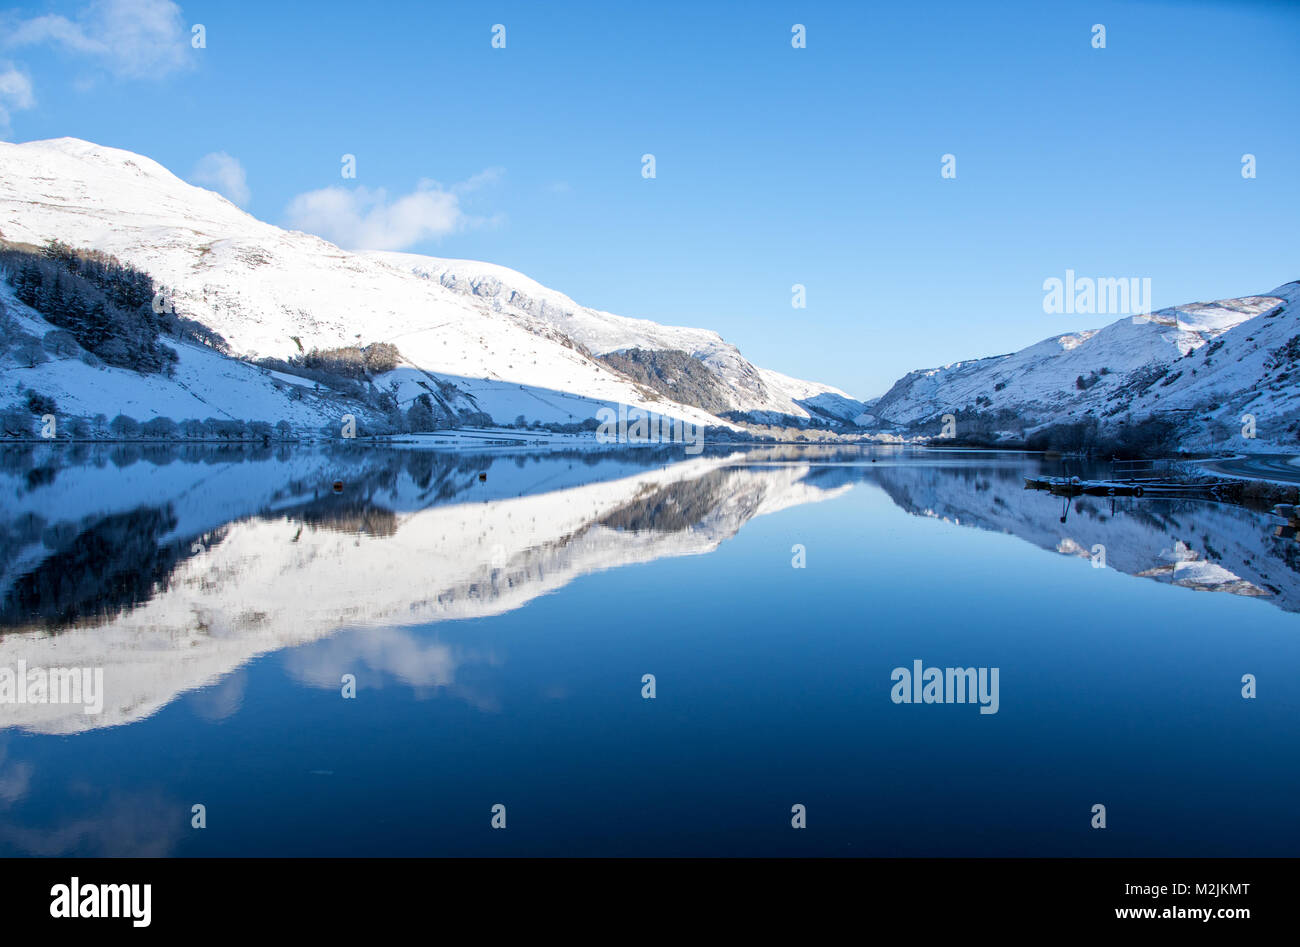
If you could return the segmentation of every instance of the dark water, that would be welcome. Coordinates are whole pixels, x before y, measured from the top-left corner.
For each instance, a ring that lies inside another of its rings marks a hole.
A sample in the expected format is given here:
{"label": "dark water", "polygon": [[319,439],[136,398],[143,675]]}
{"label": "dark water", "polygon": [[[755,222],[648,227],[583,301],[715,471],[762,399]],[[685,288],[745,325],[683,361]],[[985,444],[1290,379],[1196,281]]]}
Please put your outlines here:
{"label": "dark water", "polygon": [[[422,452],[87,450],[76,456],[41,447],[0,456],[0,667],[102,669],[101,712],[75,704],[0,704],[0,854],[9,855],[1294,855],[1299,854],[1297,731],[1300,718],[1300,558],[1295,541],[1275,538],[1271,517],[1234,507],[1186,501],[1077,501],[1061,524],[1062,500],[1022,490],[1023,475],[1060,472],[1060,465],[1017,454],[787,448],[688,456],[643,452],[471,456]],[[998,669],[997,713],[974,703],[894,703],[891,672],[922,666]],[[792,806],[805,806],[807,829],[792,829]],[[491,827],[495,804],[506,806],[506,829]],[[1242,697],[1245,674],[1256,675],[1257,698]],[[1106,806],[1106,828],[1090,827],[1096,804]],[[205,806],[206,828],[192,827],[194,805]],[[356,677],[356,698],[343,697],[345,674]],[[642,697],[645,675],[654,674],[655,698]]]}

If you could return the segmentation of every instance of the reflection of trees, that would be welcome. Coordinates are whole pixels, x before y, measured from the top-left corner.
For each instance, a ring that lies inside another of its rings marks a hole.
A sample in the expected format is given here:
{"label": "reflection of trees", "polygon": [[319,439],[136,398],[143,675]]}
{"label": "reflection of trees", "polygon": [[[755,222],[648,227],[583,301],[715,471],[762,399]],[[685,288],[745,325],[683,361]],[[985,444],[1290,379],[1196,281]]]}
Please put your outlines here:
{"label": "reflection of trees", "polygon": [[150,598],[166,581],[178,563],[193,554],[189,540],[163,543],[161,538],[175,528],[177,520],[169,505],[162,507],[143,507],[124,513],[107,516],[70,536],[66,527],[44,531],[44,541],[56,544],[56,550],[31,571],[18,577],[0,604],[0,628],[43,624],[52,628],[89,618],[108,620]]}
{"label": "reflection of trees", "polygon": [[393,511],[372,505],[362,500],[332,504],[326,498],[294,512],[290,519],[300,521],[309,526],[349,534],[361,533],[372,536],[386,537],[394,535],[397,530],[397,516]]}
{"label": "reflection of trees", "polygon": [[1283,542],[1275,541],[1274,546],[1281,545],[1281,557],[1283,561],[1290,570],[1296,573],[1300,574],[1300,544],[1294,541],[1288,542]]}
{"label": "reflection of trees", "polygon": [[638,497],[599,520],[597,524],[614,529],[639,532],[680,532],[698,524],[717,508],[726,495],[724,485],[731,473],[726,470],[715,470],[695,480],[674,483],[644,490]]}
{"label": "reflection of trees", "polygon": [[[192,536],[176,538],[177,517],[168,504],[75,520],[46,523],[40,492],[54,479],[64,491],[77,462],[110,468],[139,463],[255,464],[272,458],[267,449],[245,445],[26,445],[0,452],[0,467],[12,475],[17,496],[27,496],[28,512],[0,517],[0,561],[38,564],[0,596],[0,629],[64,625],[116,617],[164,589],[177,566],[191,555]],[[684,481],[646,483],[609,512],[565,536],[552,539],[558,549],[594,528],[667,536],[689,532],[725,512],[730,521],[745,522],[762,504],[766,471],[781,482],[792,475],[806,488],[830,492],[862,481],[880,488],[901,508],[917,515],[950,517],[965,525],[1015,534],[1043,548],[1056,548],[1061,539],[1055,506],[1042,508],[1023,492],[1023,474],[1060,471],[1049,462],[1008,455],[950,457],[942,452],[881,451],[865,456],[857,447],[780,445],[746,450],[705,472],[683,467]],[[546,474],[552,469],[619,461],[609,476],[622,477],[630,459],[652,468],[681,459],[670,450],[477,451],[472,453],[348,445],[324,447],[309,464],[267,468],[273,489],[252,504],[224,511],[230,519],[286,520],[331,532],[389,538],[398,532],[399,513],[501,496],[500,479],[491,475],[487,493],[478,478],[482,471],[505,464]],[[1275,600],[1286,608],[1293,592],[1286,577],[1300,572],[1300,546],[1264,537],[1270,525],[1243,510],[1209,509],[1188,500],[1111,503],[1081,497],[1073,506],[1081,521],[1071,526],[1121,549],[1131,546],[1134,573],[1151,567],[1146,547],[1167,537],[1186,537],[1195,522],[1206,557],[1264,587],[1287,586]],[[527,492],[545,492],[554,479],[543,475]],[[282,463],[291,453],[283,444],[275,450]],[[1115,519],[1139,530],[1116,531]],[[331,489],[335,477],[343,482],[339,494]]]}
{"label": "reflection of trees", "polygon": [[44,518],[35,513],[27,512],[9,519],[0,519],[0,562],[11,562],[17,560],[23,548],[40,540],[46,525]]}
{"label": "reflection of trees", "polygon": [[[43,557],[28,573],[18,576],[0,600],[0,629],[59,626],[88,621],[105,621],[148,600],[159,588],[164,588],[177,564],[192,556],[192,540],[205,537],[167,538],[178,522],[170,506],[156,505],[79,521],[49,524],[38,514],[29,512],[0,518],[0,559],[18,563],[24,551],[39,543]],[[285,517],[315,528],[385,537],[395,534],[399,520],[381,494],[400,489],[404,475],[420,488],[420,503],[431,505],[449,503],[478,486],[478,473],[502,459],[501,453],[392,450],[374,446],[330,446],[323,452],[335,462],[344,479],[343,493],[334,495],[330,483],[311,478],[291,479],[274,495],[277,511],[261,514],[270,519]],[[139,463],[161,466],[177,462],[218,466],[272,460],[273,450],[257,445],[147,444],[82,444],[20,445],[0,450],[0,469],[17,477],[20,491],[34,493],[54,482],[61,472],[85,464],[123,468]],[[521,454],[513,459],[518,466],[562,460],[594,465],[620,452],[569,450]],[[282,445],[273,452],[283,462],[290,449]],[[638,455],[649,462],[653,453]]]}

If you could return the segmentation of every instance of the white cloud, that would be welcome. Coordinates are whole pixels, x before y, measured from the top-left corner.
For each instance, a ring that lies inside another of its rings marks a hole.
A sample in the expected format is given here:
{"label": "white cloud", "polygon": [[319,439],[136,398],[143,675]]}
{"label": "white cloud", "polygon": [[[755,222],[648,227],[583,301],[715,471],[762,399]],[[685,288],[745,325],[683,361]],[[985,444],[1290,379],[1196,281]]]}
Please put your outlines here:
{"label": "white cloud", "polygon": [[385,189],[330,187],[298,195],[286,209],[289,227],[318,235],[346,249],[401,250],[427,239],[438,238],[466,227],[485,223],[484,219],[466,215],[460,204],[461,195],[498,179],[502,173],[500,169],[489,169],[460,184],[445,188],[432,180],[422,180],[414,192],[390,200]]}
{"label": "white cloud", "polygon": [[467,193],[478,189],[483,186],[495,183],[503,177],[505,169],[498,167],[492,167],[472,176],[464,182],[452,186],[451,191],[458,193]]}
{"label": "white cloud", "polygon": [[55,13],[4,24],[8,35],[3,42],[11,46],[52,45],[89,58],[115,76],[133,78],[158,78],[193,65],[189,26],[184,21],[180,7],[171,0],[91,0],[71,19]]}
{"label": "white cloud", "polygon": [[0,137],[9,133],[9,123],[12,111],[33,108],[35,101],[32,84],[29,76],[11,63],[0,62]]}
{"label": "white cloud", "polygon": [[190,176],[190,182],[214,190],[241,207],[246,206],[251,196],[247,181],[245,170],[237,159],[225,152],[215,152],[206,155],[199,160]]}

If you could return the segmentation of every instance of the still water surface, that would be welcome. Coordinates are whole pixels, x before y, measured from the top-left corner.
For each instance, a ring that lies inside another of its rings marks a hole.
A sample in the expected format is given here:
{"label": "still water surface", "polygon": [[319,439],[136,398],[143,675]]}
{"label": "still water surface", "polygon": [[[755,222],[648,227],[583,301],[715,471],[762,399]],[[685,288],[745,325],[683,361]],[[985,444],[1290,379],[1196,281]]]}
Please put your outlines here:
{"label": "still water surface", "polygon": [[[1060,461],[1003,453],[795,448],[677,454],[641,451],[470,455],[414,451],[29,449],[0,454],[0,668],[102,668],[104,706],[0,703],[0,855],[1300,855],[1298,728],[1300,717],[1300,552],[1268,516],[1231,506],[1185,501],[1077,500],[1061,523],[1062,500],[1023,490],[1023,476],[1062,472]],[[895,704],[891,671],[922,665],[1000,669],[997,714],[970,704]],[[1106,829],[1091,829],[1093,805],[1106,805]],[[493,805],[506,806],[506,830],[491,828]],[[1257,676],[1258,697],[1242,698],[1244,674]],[[805,806],[807,829],[791,828],[793,805]],[[206,829],[192,827],[193,805],[206,807]],[[345,675],[355,676],[356,698],[343,697]],[[645,675],[654,674],[655,698],[642,697]]]}

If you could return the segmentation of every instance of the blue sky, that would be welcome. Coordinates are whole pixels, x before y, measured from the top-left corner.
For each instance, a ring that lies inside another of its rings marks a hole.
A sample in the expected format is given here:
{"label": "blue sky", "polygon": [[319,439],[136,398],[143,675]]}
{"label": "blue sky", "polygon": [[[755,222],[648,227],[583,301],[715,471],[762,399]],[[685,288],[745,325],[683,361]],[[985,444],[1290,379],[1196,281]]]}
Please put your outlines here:
{"label": "blue sky", "polygon": [[[1150,278],[1155,306],[1263,292],[1300,276],[1300,2],[999,2],[994,12],[971,3],[276,3],[85,0],[11,5],[0,12],[0,132],[11,141],[73,136],[150,155],[183,177],[238,184],[238,174],[211,177],[217,152],[245,176],[245,209],[270,223],[307,225],[333,240],[506,264],[597,309],[715,329],[758,364],[871,397],[908,370],[1017,349],[1058,332],[1104,324],[1114,316],[1045,315],[1043,281],[1071,269],[1082,276]],[[341,179],[341,155],[356,155],[357,179]],[[190,47],[191,24],[206,27],[206,49]],[[791,26],[806,25],[807,48],[791,48]],[[940,177],[941,155],[956,155],[956,178]],[[1242,178],[1242,154],[1256,155],[1257,178]],[[791,307],[793,284],[806,286],[807,309]],[[642,178],[642,154],[655,154],[656,178]],[[506,48],[492,48],[492,26],[506,26]],[[1093,24],[1106,25],[1106,48],[1093,48]]]}

